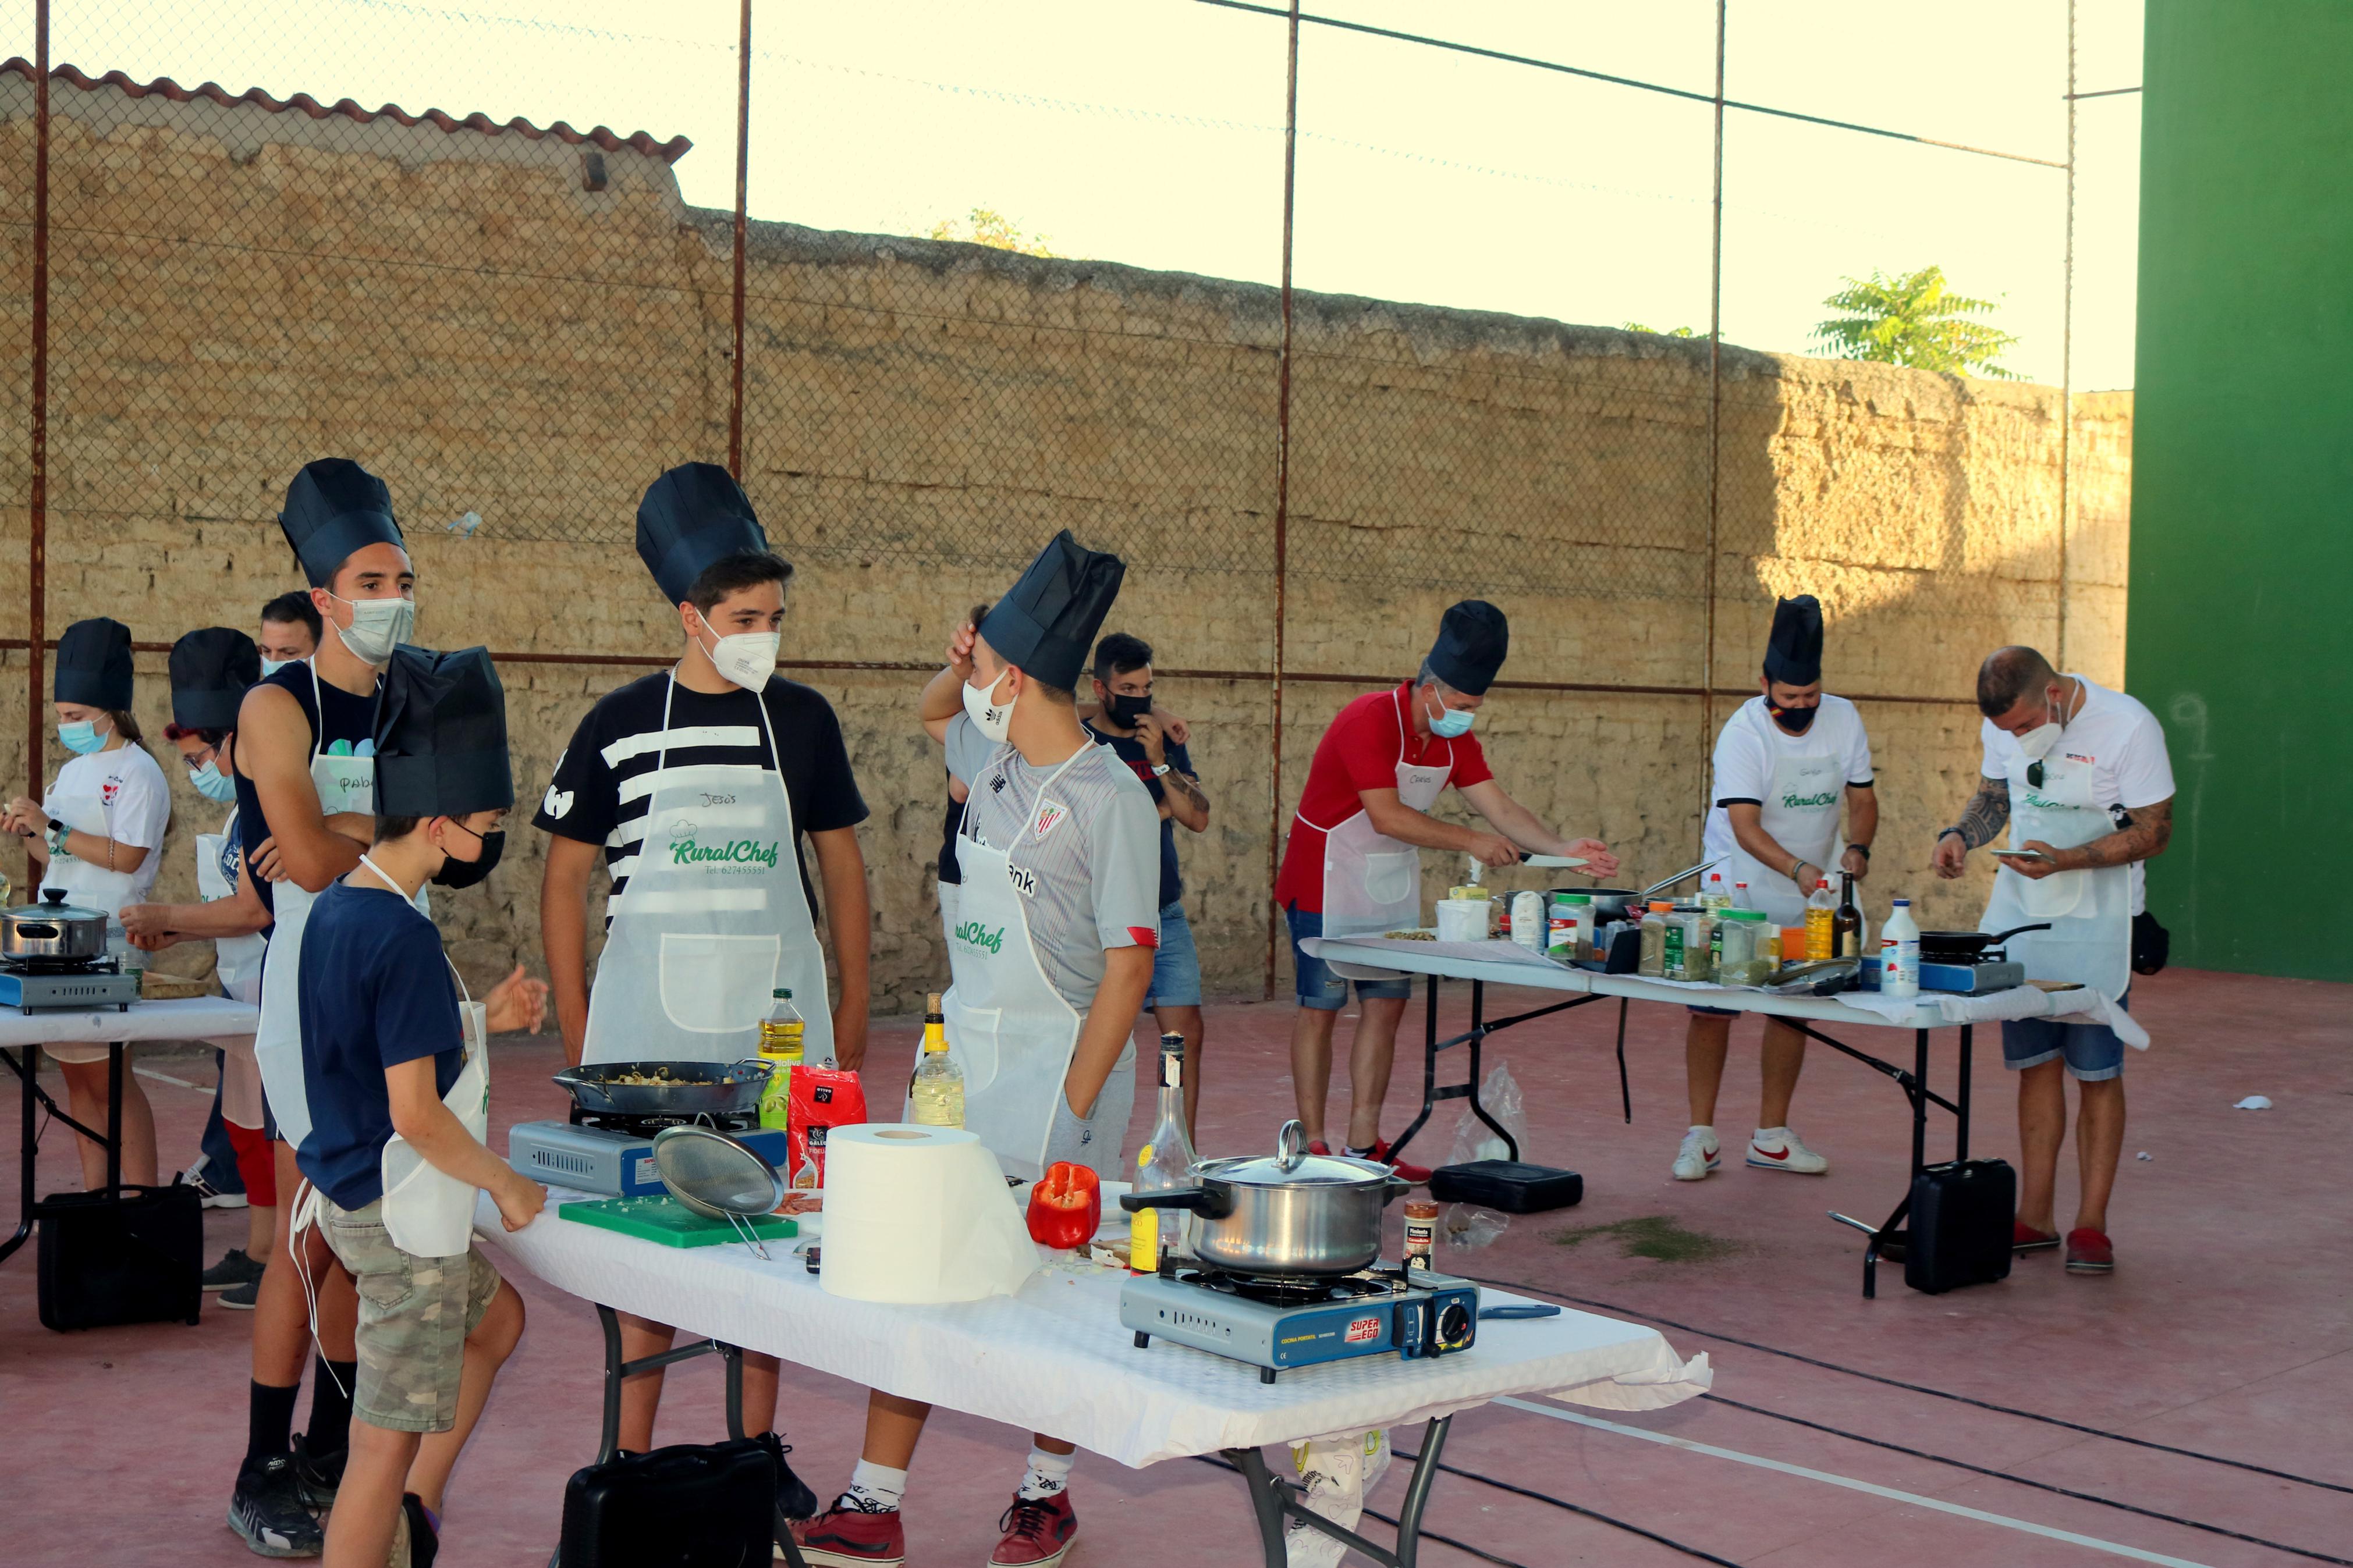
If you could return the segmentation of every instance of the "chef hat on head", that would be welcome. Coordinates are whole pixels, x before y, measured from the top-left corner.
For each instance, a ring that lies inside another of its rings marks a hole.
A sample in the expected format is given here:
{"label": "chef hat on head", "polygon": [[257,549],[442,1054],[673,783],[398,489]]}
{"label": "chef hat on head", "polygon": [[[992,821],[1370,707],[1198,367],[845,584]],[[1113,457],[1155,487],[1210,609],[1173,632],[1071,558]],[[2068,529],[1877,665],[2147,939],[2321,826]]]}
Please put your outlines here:
{"label": "chef hat on head", "polygon": [[67,627],[58,640],[52,689],[54,700],[116,710],[131,709],[134,691],[131,633],[123,624],[103,616],[76,622]]}
{"label": "chef hat on head", "polygon": [[168,663],[174,721],[187,730],[227,730],[235,727],[241,700],[248,689],[261,679],[260,659],[255,641],[242,630],[214,626],[192,631],[176,640],[170,652]]}
{"label": "chef hat on head", "polygon": [[1770,680],[1790,685],[1809,685],[1820,680],[1823,641],[1823,618],[1819,601],[1809,594],[1778,600],[1763,663],[1765,676]]}
{"label": "chef hat on head", "polygon": [[1450,688],[1469,696],[1483,695],[1497,675],[1507,657],[1509,638],[1507,617],[1500,608],[1484,600],[1464,600],[1447,609],[1427,661],[1432,672]]}
{"label": "chef hat on head", "polygon": [[290,481],[278,521],[312,587],[327,587],[340,565],[357,551],[380,542],[406,547],[395,518],[389,490],[382,480],[353,461],[344,458],[323,458],[306,464]]}
{"label": "chef hat on head", "polygon": [[637,514],[637,551],[669,602],[674,605],[686,601],[693,583],[706,568],[733,555],[768,552],[768,541],[747,496],[723,467],[695,461],[674,468],[659,477],[645,493]]}
{"label": "chef hat on head", "polygon": [[997,656],[1048,686],[1072,690],[1087,667],[1092,641],[1118,595],[1125,567],[1118,556],[1081,547],[1067,529],[1060,532],[1029,564],[1010,590],[995,603],[977,629]]}
{"label": "chef hat on head", "polygon": [[512,805],[513,795],[502,688],[487,650],[480,647],[443,653],[405,645],[396,647],[385,673],[374,734],[375,749],[375,811],[382,816],[459,816]]}

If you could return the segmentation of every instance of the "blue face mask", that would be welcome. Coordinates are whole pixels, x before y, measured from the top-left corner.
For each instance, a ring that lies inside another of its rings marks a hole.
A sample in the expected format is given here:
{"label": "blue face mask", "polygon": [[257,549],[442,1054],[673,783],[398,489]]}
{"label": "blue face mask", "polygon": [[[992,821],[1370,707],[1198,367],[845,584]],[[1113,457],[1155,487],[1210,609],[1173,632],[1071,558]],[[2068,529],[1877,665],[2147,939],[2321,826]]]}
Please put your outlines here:
{"label": "blue face mask", "polygon": [[294,661],[285,660],[276,660],[265,658],[261,660],[261,671],[263,679],[268,679]]}
{"label": "blue face mask", "polygon": [[1439,697],[1439,712],[1430,718],[1430,731],[1439,737],[1447,739],[1459,738],[1472,730],[1476,715],[1472,710],[1453,710],[1445,705],[1443,699]]}
{"label": "blue face mask", "polygon": [[107,737],[98,731],[94,721],[80,720],[70,721],[60,721],[58,728],[58,740],[67,749],[77,754],[88,754],[101,750]]}
{"label": "blue face mask", "polygon": [[219,772],[216,759],[208,759],[201,767],[192,771],[190,775],[192,784],[201,795],[210,801],[226,804],[237,798],[234,780]]}

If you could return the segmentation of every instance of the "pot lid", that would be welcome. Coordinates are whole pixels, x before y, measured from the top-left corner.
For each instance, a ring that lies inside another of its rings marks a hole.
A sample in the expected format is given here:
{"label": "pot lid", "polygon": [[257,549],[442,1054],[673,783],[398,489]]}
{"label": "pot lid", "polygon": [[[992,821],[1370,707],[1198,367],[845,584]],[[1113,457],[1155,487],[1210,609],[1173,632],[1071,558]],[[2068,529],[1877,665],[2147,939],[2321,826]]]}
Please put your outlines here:
{"label": "pot lid", "polygon": [[1386,1184],[1391,1173],[1389,1167],[1373,1161],[1351,1156],[1321,1155],[1306,1152],[1303,1124],[1294,1120],[1284,1124],[1274,1154],[1234,1157],[1203,1163],[1199,1169],[1202,1176],[1244,1186],[1355,1186]]}
{"label": "pot lid", "polygon": [[111,919],[104,911],[70,905],[62,901],[66,895],[64,889],[47,889],[57,895],[54,900],[16,906],[5,910],[5,917],[12,921],[95,921],[105,922]]}

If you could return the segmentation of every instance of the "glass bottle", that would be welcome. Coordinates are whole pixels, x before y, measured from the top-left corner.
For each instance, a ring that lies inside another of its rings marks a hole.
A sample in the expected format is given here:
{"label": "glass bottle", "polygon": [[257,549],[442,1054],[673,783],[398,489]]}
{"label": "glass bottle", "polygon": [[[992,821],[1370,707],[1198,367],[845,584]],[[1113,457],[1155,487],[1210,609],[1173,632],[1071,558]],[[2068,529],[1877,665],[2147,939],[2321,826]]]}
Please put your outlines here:
{"label": "glass bottle", "polygon": [[922,1047],[910,1089],[913,1121],[917,1124],[961,1129],[965,1123],[965,1077],[949,1047],[944,1031],[941,994],[928,994]]}
{"label": "glass bottle", "polygon": [[[1189,1185],[1197,1159],[1186,1128],[1182,1089],[1184,1036],[1172,1033],[1161,1036],[1158,1102],[1155,1128],[1139,1153],[1134,1190],[1138,1193],[1166,1191]],[[1130,1267],[1134,1273],[1156,1272],[1163,1251],[1172,1256],[1190,1256],[1184,1212],[1146,1208],[1135,1212],[1131,1224]]]}
{"label": "glass bottle", "polygon": [[1835,956],[1841,958],[1861,958],[1862,916],[1855,899],[1854,879],[1852,873],[1842,872],[1840,905],[1835,914]]}
{"label": "glass bottle", "polygon": [[759,1056],[769,1070],[759,1099],[759,1125],[765,1129],[782,1131],[788,1129],[791,1071],[803,1064],[805,1019],[794,1005],[789,988],[776,988],[772,993],[772,1006],[759,1025]]}

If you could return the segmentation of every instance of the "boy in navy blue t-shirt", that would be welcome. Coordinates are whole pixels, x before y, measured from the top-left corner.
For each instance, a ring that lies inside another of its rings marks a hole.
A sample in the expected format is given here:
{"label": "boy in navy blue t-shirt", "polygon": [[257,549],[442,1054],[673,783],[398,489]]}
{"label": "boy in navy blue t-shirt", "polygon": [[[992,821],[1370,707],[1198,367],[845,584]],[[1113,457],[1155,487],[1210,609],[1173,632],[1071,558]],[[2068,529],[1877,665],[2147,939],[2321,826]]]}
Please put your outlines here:
{"label": "boy in navy blue t-shirt", "polygon": [[[469,1235],[477,1188],[491,1193],[509,1230],[522,1228],[540,1212],[545,1194],[480,1142],[488,1090],[481,1034],[467,1029],[459,986],[432,922],[413,902],[427,881],[452,889],[479,883],[497,862],[504,836],[497,825],[512,801],[500,683],[483,649],[445,655],[402,646],[389,664],[376,723],[376,836],[357,868],[313,904],[300,957],[299,1004],[310,1131],[298,1149],[298,1165],[321,1195],[321,1228],[358,1288],[357,1367],[350,1453],[324,1540],[327,1563],[367,1566],[428,1556],[448,1475],[523,1324],[523,1306]],[[545,994],[513,987],[491,1026],[528,1025]]]}

